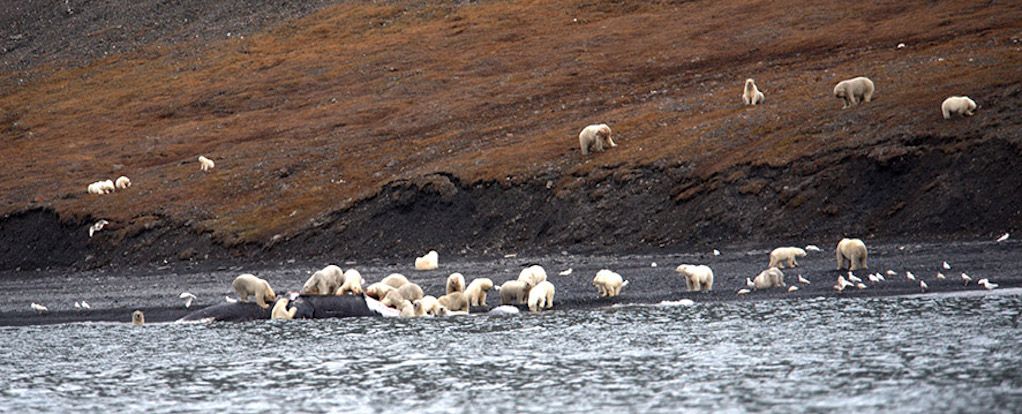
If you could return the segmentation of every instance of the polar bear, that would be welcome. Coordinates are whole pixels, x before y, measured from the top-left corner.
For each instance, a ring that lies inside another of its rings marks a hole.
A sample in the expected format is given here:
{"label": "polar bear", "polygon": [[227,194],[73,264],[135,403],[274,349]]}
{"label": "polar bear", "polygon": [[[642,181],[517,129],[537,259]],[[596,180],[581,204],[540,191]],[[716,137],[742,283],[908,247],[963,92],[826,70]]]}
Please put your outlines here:
{"label": "polar bear", "polygon": [[874,93],[875,89],[874,83],[869,79],[865,77],[856,77],[856,78],[845,80],[838,83],[834,88],[833,93],[835,97],[842,99],[844,104],[842,109],[857,105],[861,102],[870,102]]}
{"label": "polar bear", "polygon": [[410,318],[419,316],[416,312],[415,307],[412,302],[407,300],[403,300],[399,308],[400,310],[399,317],[406,318]]}
{"label": "polar bear", "polygon": [[844,238],[837,244],[836,252],[837,270],[846,269],[853,270],[868,269],[867,263],[868,253],[866,246],[862,240],[858,239],[852,239]]}
{"label": "polar bear", "polygon": [[280,320],[293,320],[298,310],[298,307],[292,307],[288,310],[289,300],[287,297],[277,300],[271,311],[271,319]]}
{"label": "polar bear", "polygon": [[772,267],[758,274],[753,281],[756,289],[763,289],[786,286],[783,272],[779,269],[775,267]]}
{"label": "polar bear", "polygon": [[439,305],[450,311],[458,312],[461,311],[468,312],[470,309],[469,299],[463,292],[457,291],[459,292],[452,292],[437,299]]}
{"label": "polar bear", "polygon": [[413,303],[415,310],[417,316],[437,316],[440,311],[440,305],[436,297],[429,295],[425,295],[421,299],[413,301]]}
{"label": "polar bear", "polygon": [[414,301],[422,298],[424,295],[423,289],[418,285],[414,283],[409,283],[402,286],[396,290],[403,298],[410,301]]}
{"label": "polar bear", "polygon": [[118,189],[126,189],[130,187],[131,186],[131,182],[129,178],[125,176],[121,176],[116,179],[115,183],[115,187]]}
{"label": "polar bear", "polygon": [[753,79],[749,78],[745,80],[745,84],[744,91],[742,96],[744,104],[754,106],[763,103],[765,98],[763,93],[758,89]]}
{"label": "polar bear", "polygon": [[358,271],[354,269],[350,269],[345,271],[342,278],[343,282],[341,286],[336,290],[335,295],[338,296],[342,296],[347,294],[356,295],[362,295],[363,293],[362,285],[363,279]]}
{"label": "polar bear", "polygon": [[144,325],[145,321],[144,313],[140,310],[135,310],[132,314],[132,324],[136,326],[140,326]]}
{"label": "polar bear", "polygon": [[430,250],[425,256],[415,258],[415,270],[423,271],[426,270],[434,270],[438,268],[438,252]]}
{"label": "polar bear", "polygon": [[579,139],[582,155],[588,155],[591,149],[598,152],[603,152],[606,146],[612,148],[618,145],[612,140],[612,130],[607,124],[594,124],[586,127],[579,132]]}
{"label": "polar bear", "polygon": [[198,159],[200,166],[200,171],[207,172],[215,167],[215,163],[210,159],[204,156],[199,155]]}
{"label": "polar bear", "polygon": [[685,280],[687,289],[691,292],[698,291],[707,291],[712,290],[714,282],[714,277],[712,269],[705,265],[699,265],[683,264],[676,267],[675,271],[681,275]]}
{"label": "polar bear", "polygon": [[344,282],[344,273],[340,267],[331,264],[312,274],[302,287],[302,294],[313,295],[333,295]]}
{"label": "polar bear", "polygon": [[398,288],[410,282],[404,275],[397,273],[393,273],[382,279],[380,283],[390,286],[394,288]]}
{"label": "polar bear", "polygon": [[530,289],[528,297],[528,308],[533,312],[538,312],[543,309],[549,309],[553,307],[553,300],[555,292],[555,287],[550,281],[543,281],[531,289]]}
{"label": "polar bear", "polygon": [[463,275],[459,273],[452,273],[448,278],[446,284],[446,294],[452,293],[456,291],[465,292],[465,279]]}
{"label": "polar bear", "polygon": [[525,282],[530,288],[535,286],[542,282],[547,280],[547,274],[542,266],[536,265],[532,265],[522,270],[519,275],[517,280]]}
{"label": "polar bear", "polygon": [[264,309],[268,309],[271,303],[276,301],[276,296],[273,290],[267,281],[250,274],[243,274],[235,278],[232,285],[239,298],[239,302],[247,302],[249,296],[254,296],[257,305]]}
{"label": "polar bear", "polygon": [[784,268],[786,264],[788,268],[793,268],[799,265],[796,260],[796,257],[805,257],[807,254],[804,249],[796,247],[779,247],[770,252],[770,256],[769,267],[773,267]]}
{"label": "polar bear", "polygon": [[628,284],[628,281],[624,281],[621,275],[607,269],[603,269],[598,271],[592,282],[594,286],[598,289],[598,293],[600,297],[614,297],[619,295],[622,288]]}
{"label": "polar bear", "polygon": [[464,291],[465,295],[468,297],[470,306],[486,306],[486,299],[488,291],[493,288],[493,281],[488,278],[477,278],[472,281]]}
{"label": "polar bear", "polygon": [[377,300],[382,300],[389,291],[396,290],[395,287],[379,282],[369,285],[365,290],[365,295],[373,298]]}
{"label": "polar bear", "polygon": [[382,304],[385,306],[400,310],[400,308],[403,304],[406,299],[396,290],[389,291],[380,302]]}
{"label": "polar bear", "polygon": [[508,305],[525,303],[529,291],[530,285],[526,282],[518,280],[512,280],[506,282],[499,287],[498,291],[500,295],[502,305]]}
{"label": "polar bear", "polygon": [[973,100],[966,96],[953,96],[944,100],[941,106],[941,111],[944,119],[950,119],[952,115],[970,116],[974,115],[974,111],[977,109],[977,105]]}

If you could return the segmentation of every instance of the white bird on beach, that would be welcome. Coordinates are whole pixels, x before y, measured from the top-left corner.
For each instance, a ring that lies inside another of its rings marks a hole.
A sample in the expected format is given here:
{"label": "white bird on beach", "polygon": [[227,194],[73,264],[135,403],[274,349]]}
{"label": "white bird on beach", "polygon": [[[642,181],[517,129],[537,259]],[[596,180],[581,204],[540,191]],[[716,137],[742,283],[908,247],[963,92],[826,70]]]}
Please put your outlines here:
{"label": "white bird on beach", "polygon": [[942,261],[942,267],[946,270],[950,270],[951,268],[950,264],[948,262],[944,261],[943,263]]}
{"label": "white bird on beach", "polygon": [[822,251],[818,246],[810,244],[810,245],[805,246],[804,250],[809,251],[816,252],[820,252]]}
{"label": "white bird on beach", "polygon": [[879,281],[884,282],[886,281],[886,279],[883,274],[882,274],[878,272],[875,275]]}
{"label": "white bird on beach", "polygon": [[995,241],[997,242],[1001,242],[1005,241],[1009,239],[1010,235],[1009,233],[1006,233],[1004,234]]}
{"label": "white bird on beach", "polygon": [[652,268],[656,268],[657,267],[657,263],[656,262],[652,262],[651,265]]}
{"label": "white bird on beach", "polygon": [[712,253],[714,256],[718,256],[722,253],[719,250],[715,249],[713,249]]}
{"label": "white bird on beach", "polygon": [[82,308],[87,310],[91,309],[91,306],[85,301],[81,301],[81,306]]}
{"label": "white bird on beach", "polygon": [[945,280],[946,278],[946,277],[943,273],[939,272],[937,272],[936,277],[939,280]]}
{"label": "white bird on beach", "polygon": [[913,273],[911,272],[906,272],[906,278],[910,280],[915,281],[917,280]]}
{"label": "white bird on beach", "polygon": [[843,276],[839,275],[839,276],[837,280],[837,284],[834,286],[835,290],[839,291],[839,292],[843,291],[846,287],[853,286],[855,286],[854,285],[846,280]]}
{"label": "white bird on beach", "polygon": [[573,271],[572,267],[571,269],[570,267],[569,269],[562,271],[558,273],[559,275],[564,276],[570,275]]}
{"label": "white bird on beach", "polygon": [[42,305],[33,302],[30,306],[32,310],[36,311],[39,314],[47,313],[48,312],[48,308]]}
{"label": "white bird on beach", "polygon": [[755,288],[755,284],[754,283],[751,279],[747,277],[746,280],[746,285],[749,289],[753,289]]}
{"label": "white bird on beach", "polygon": [[81,305],[78,301],[74,302],[73,307],[76,309],[81,309]]}
{"label": "white bird on beach", "polygon": [[892,276],[892,277],[897,275],[897,272],[896,272],[892,270],[887,270],[886,273],[887,276]]}
{"label": "white bird on beach", "polygon": [[179,295],[179,298],[185,300],[184,304],[186,308],[190,308],[190,306],[195,299],[198,299],[195,295],[188,292],[184,292]]}
{"label": "white bird on beach", "polygon": [[798,284],[799,283],[807,285],[811,284],[811,283],[808,279],[804,278],[800,273],[797,277]]}
{"label": "white bird on beach", "polygon": [[224,296],[225,300],[228,303],[236,303],[239,301],[236,299],[232,298],[228,296]]}
{"label": "white bird on beach", "polygon": [[965,282],[963,283],[967,286],[970,281],[972,281],[972,278],[968,275],[965,273],[961,273],[961,279]]}
{"label": "white bird on beach", "polygon": [[924,282],[926,281],[919,280],[919,285],[922,291],[924,292],[928,289],[928,285]]}
{"label": "white bird on beach", "polygon": [[855,283],[861,283],[862,281],[862,279],[858,277],[851,272],[849,270],[848,275],[848,281]]}
{"label": "white bird on beach", "polygon": [[860,282],[861,283],[856,283],[855,287],[856,286],[859,289],[865,289],[868,287],[865,284]]}
{"label": "white bird on beach", "polygon": [[789,287],[787,291],[790,293],[791,293],[795,292],[799,290],[798,286],[793,285]]}
{"label": "white bird on beach", "polygon": [[750,293],[751,291],[748,289],[743,288],[743,289],[738,290],[737,293],[739,295],[745,295]]}
{"label": "white bird on beach", "polygon": [[982,278],[984,279],[981,279],[976,283],[984,287],[988,290],[992,290],[998,287],[1000,285],[991,283],[987,278]]}
{"label": "white bird on beach", "polygon": [[89,238],[93,237],[94,233],[101,231],[105,226],[109,224],[110,223],[106,220],[99,220],[91,226],[90,225],[89,232]]}
{"label": "white bird on beach", "polygon": [[871,273],[867,275],[867,278],[873,283],[879,283],[880,281],[880,279],[874,274]]}

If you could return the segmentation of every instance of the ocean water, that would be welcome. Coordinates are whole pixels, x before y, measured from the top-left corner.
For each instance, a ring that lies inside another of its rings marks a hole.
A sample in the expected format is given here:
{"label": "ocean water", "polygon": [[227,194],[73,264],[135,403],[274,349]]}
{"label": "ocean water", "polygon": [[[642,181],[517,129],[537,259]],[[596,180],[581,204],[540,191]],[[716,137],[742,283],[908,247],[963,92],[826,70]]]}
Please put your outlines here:
{"label": "ocean water", "polygon": [[678,305],[621,306],[609,309],[552,311],[537,315],[483,316],[419,319],[362,318],[238,323],[132,325],[103,323],[0,328],[6,346],[0,370],[0,412],[493,412],[836,412],[1022,412],[1022,295],[892,297],[864,299],[829,298]]}

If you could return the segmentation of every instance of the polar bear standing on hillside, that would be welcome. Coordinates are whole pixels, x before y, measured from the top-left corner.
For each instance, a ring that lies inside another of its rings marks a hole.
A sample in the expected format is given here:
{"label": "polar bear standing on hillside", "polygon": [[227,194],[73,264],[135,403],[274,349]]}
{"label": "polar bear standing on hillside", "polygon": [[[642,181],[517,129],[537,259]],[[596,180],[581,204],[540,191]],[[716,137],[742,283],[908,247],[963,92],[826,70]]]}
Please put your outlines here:
{"label": "polar bear standing on hillside", "polygon": [[748,77],[745,82],[744,91],[742,97],[745,105],[750,105],[754,106],[760,104],[764,102],[765,98],[764,94],[760,91],[758,89],[753,79]]}
{"label": "polar bear standing on hillside", "polygon": [[769,267],[773,267],[784,268],[786,264],[790,268],[795,268],[798,264],[796,260],[797,257],[805,257],[807,254],[804,249],[796,247],[781,247],[773,250],[770,254]]}
{"label": "polar bear standing on hillside", "polygon": [[952,115],[970,116],[974,115],[974,111],[977,109],[977,105],[973,100],[966,96],[953,96],[944,100],[941,106],[941,111],[944,119],[950,119]]}
{"label": "polar bear standing on hillside", "polygon": [[685,278],[687,288],[689,292],[702,291],[707,291],[712,290],[714,279],[713,271],[710,267],[703,265],[699,265],[681,264],[674,270]]}
{"label": "polar bear standing on hillside", "polygon": [[276,297],[275,293],[266,280],[257,277],[251,274],[241,274],[231,283],[238,296],[240,302],[247,302],[250,295],[254,297],[257,305],[263,309],[267,309],[271,306],[268,304],[276,301]]}
{"label": "polar bear standing on hillside", "polygon": [[836,252],[837,270],[846,269],[853,270],[868,269],[867,263],[868,253],[866,246],[862,240],[858,239],[852,239],[844,238],[837,244]]}
{"label": "polar bear standing on hillside", "polygon": [[612,148],[618,145],[612,140],[612,130],[607,124],[595,124],[585,127],[579,134],[579,141],[581,149],[583,155],[588,155],[591,149],[598,152],[603,152],[606,146]]}
{"label": "polar bear standing on hillside", "polygon": [[833,91],[834,96],[843,100],[843,105],[842,109],[857,105],[861,102],[870,102],[874,93],[875,89],[874,83],[868,78],[864,77],[856,77],[856,78],[845,80],[838,83],[835,87]]}

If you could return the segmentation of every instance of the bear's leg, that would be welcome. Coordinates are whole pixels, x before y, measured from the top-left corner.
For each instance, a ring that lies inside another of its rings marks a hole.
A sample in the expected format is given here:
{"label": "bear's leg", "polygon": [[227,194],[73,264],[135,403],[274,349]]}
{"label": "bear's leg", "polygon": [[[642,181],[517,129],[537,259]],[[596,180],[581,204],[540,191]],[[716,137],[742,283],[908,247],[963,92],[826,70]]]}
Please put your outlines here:
{"label": "bear's leg", "polygon": [[613,141],[612,137],[608,136],[606,139],[609,146],[612,147],[612,148],[617,146],[617,144]]}
{"label": "bear's leg", "polygon": [[797,266],[796,258],[793,256],[789,258],[788,266],[789,268],[793,268]]}

